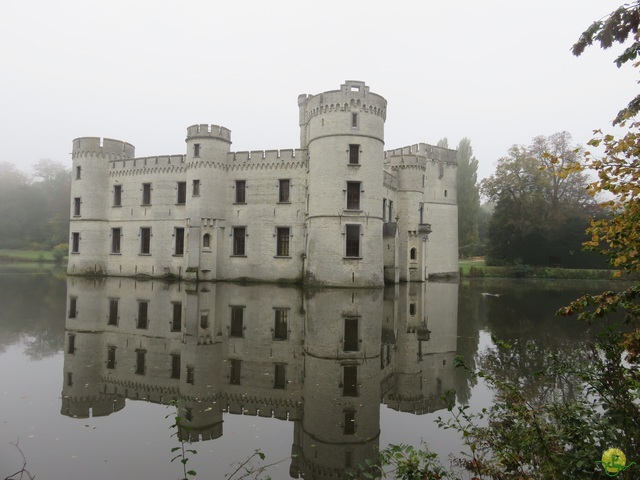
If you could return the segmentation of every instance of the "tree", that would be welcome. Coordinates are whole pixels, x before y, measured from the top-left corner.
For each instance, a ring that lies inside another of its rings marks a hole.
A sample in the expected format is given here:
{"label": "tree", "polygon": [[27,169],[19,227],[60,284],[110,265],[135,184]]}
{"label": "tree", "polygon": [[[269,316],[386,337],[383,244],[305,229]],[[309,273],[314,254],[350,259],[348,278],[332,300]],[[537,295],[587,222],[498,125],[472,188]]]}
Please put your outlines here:
{"label": "tree", "polygon": [[480,202],[479,187],[477,177],[478,161],[473,155],[473,151],[469,138],[463,138],[459,143],[457,151],[457,180],[458,222],[459,256],[463,258],[468,258],[475,254],[478,241],[478,215]]}
{"label": "tree", "polygon": [[[640,38],[638,34],[638,30],[640,23],[640,0],[637,0],[631,3],[623,5],[602,19],[596,21],[586,30],[582,33],[579,39],[572,47],[572,53],[577,56],[581,55],[587,47],[596,42],[604,49],[608,49],[615,43],[624,43],[633,34],[633,40],[629,46],[624,49],[623,53],[616,57],[614,63],[619,67],[628,62],[636,60],[640,51]],[[631,100],[628,105],[619,112],[612,123],[618,124],[627,119],[636,115],[640,110],[640,94]]]}
{"label": "tree", "polygon": [[508,153],[508,157],[499,158],[495,173],[481,183],[482,192],[490,201],[495,202],[495,209],[489,227],[489,242],[487,253],[488,261],[495,264],[516,263],[522,262],[535,265],[562,264],[566,266],[591,266],[587,256],[579,253],[589,215],[593,213],[595,202],[586,189],[588,179],[585,173],[575,166],[579,166],[583,155],[582,148],[571,145],[571,136],[565,131],[548,137],[542,136],[535,137],[530,146],[513,145]]}

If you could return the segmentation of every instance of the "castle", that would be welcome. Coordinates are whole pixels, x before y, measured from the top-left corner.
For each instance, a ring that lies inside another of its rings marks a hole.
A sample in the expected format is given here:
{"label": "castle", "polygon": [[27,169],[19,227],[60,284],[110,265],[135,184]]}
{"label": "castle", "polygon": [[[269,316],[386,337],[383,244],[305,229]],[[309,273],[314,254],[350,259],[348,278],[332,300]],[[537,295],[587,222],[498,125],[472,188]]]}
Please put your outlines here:
{"label": "castle", "polygon": [[388,102],[360,81],[347,81],[337,90],[299,97],[300,149],[230,152],[231,131],[218,125],[194,125],[187,129],[186,154],[136,158],[134,145],[119,140],[84,137],[73,140],[73,176],[68,274],[75,275],[176,277],[189,281],[235,281],[297,282],[310,286],[378,287],[386,283],[424,281],[431,277],[457,274],[456,151],[421,143],[385,152],[384,129]]}

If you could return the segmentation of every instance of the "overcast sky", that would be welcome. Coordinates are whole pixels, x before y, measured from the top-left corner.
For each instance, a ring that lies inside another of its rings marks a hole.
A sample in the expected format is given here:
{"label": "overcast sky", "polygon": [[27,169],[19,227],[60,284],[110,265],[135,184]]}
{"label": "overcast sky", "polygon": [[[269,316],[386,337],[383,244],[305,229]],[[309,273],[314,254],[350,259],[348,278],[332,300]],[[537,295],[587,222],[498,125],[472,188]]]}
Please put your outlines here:
{"label": "overcast sky", "polygon": [[185,153],[186,126],[198,123],[218,123],[232,130],[232,151],[290,148],[299,147],[297,95],[337,89],[347,79],[361,80],[388,101],[385,137],[387,149],[423,142],[434,144],[445,136],[454,149],[461,138],[468,137],[480,164],[480,178],[493,174],[495,163],[514,144],[528,144],[534,136],[568,130],[576,142],[585,143],[595,128],[607,129],[613,116],[636,94],[637,73],[629,66],[618,69],[612,62],[619,47],[606,52],[594,47],[577,59],[569,50],[582,31],[622,3],[602,0],[397,0],[393,1],[215,0],[168,1],[164,0],[22,0],[3,3],[0,15],[0,122],[0,161],[12,162],[25,171],[40,159],[49,158],[69,165],[72,139],[83,136],[100,136],[128,141],[136,146],[136,156]]}

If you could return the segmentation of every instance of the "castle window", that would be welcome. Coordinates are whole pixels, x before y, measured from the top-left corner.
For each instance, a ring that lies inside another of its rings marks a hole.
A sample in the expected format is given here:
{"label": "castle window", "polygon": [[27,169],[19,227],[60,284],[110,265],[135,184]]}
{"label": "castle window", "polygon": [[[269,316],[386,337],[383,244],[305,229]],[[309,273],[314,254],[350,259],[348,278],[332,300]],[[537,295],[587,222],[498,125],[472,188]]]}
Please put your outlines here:
{"label": "castle window", "polygon": [[410,251],[410,258],[413,262],[414,261],[417,259],[417,250],[414,246]]}
{"label": "castle window", "polygon": [[121,206],[122,204],[122,185],[114,185],[114,187],[113,206]]}
{"label": "castle window", "polygon": [[80,233],[78,232],[73,232],[72,234],[71,253],[79,253]]}
{"label": "castle window", "polygon": [[76,318],[77,314],[77,297],[69,297],[69,307],[68,318]]}
{"label": "castle window", "polygon": [[352,113],[351,116],[351,125],[353,128],[357,128],[358,126],[358,113]]}
{"label": "castle window", "polygon": [[117,326],[118,324],[119,317],[118,313],[119,309],[119,299],[115,298],[111,298],[109,301],[109,308],[108,325],[113,325]]}
{"label": "castle window", "polygon": [[194,157],[199,157],[200,155],[200,144],[198,143],[196,143],[192,146],[194,147],[193,151]]}
{"label": "castle window", "polygon": [[290,228],[286,227],[279,227],[276,229],[277,247],[276,252],[276,256],[283,257],[290,257]]}
{"label": "castle window", "polygon": [[388,219],[391,223],[393,220],[393,201],[391,200],[389,200],[388,205]]}
{"label": "castle window", "polygon": [[139,375],[144,375],[145,373],[146,354],[146,350],[140,349],[136,349],[136,368],[135,373]]}
{"label": "castle window", "polygon": [[424,203],[420,203],[419,206],[419,216],[420,220],[419,223],[422,224],[424,223]]}
{"label": "castle window", "polygon": [[82,168],[81,166],[77,166],[76,169],[76,180],[82,179],[81,178],[81,172]]}
{"label": "castle window", "polygon": [[243,337],[244,329],[244,306],[231,306],[231,313],[230,326],[229,337]]}
{"label": "castle window", "polygon": [[286,385],[286,365],[280,363],[274,365],[274,389],[284,389]]}
{"label": "castle window", "polygon": [[211,235],[207,233],[203,236],[202,247],[206,249],[210,249],[211,247]]}
{"label": "castle window", "polygon": [[184,205],[186,202],[186,193],[187,191],[186,186],[186,182],[177,182],[177,200],[176,204],[180,205]]}
{"label": "castle window", "polygon": [[231,359],[230,362],[230,376],[229,374],[230,384],[240,385],[241,381],[241,360],[235,359]]}
{"label": "castle window", "polygon": [[72,386],[73,384],[73,376],[72,372],[67,372],[67,386]]}
{"label": "castle window", "polygon": [[382,217],[384,223],[385,222],[387,221],[386,217],[387,203],[387,199],[383,197]]}
{"label": "castle window", "polygon": [[140,254],[146,255],[150,254],[151,228],[149,227],[141,227],[140,230]]}
{"label": "castle window", "polygon": [[446,198],[448,194],[447,190],[444,190],[444,197]]}
{"label": "castle window", "polygon": [[288,337],[288,309],[280,308],[275,309],[274,332],[274,339],[279,340],[286,340]]}
{"label": "castle window", "polygon": [[411,316],[415,316],[416,314],[416,304],[412,302],[409,306],[409,312]]}
{"label": "castle window", "polygon": [[354,224],[347,224],[345,230],[346,235],[345,246],[345,257],[360,257],[360,225]]}
{"label": "castle window", "polygon": [[121,228],[111,228],[111,254],[121,254],[121,235],[122,233]]}
{"label": "castle window", "polygon": [[138,301],[138,315],[136,321],[136,327],[139,329],[147,329],[149,321],[148,316],[148,309],[149,301]]}
{"label": "castle window", "polygon": [[355,428],[355,411],[351,410],[347,410],[342,413],[344,413],[343,434],[346,435],[351,435],[355,434],[356,429]]}
{"label": "castle window", "polygon": [[245,247],[246,227],[233,227],[233,256],[245,256]]}
{"label": "castle window", "polygon": [[354,352],[359,351],[358,324],[358,318],[344,318],[344,326],[343,349],[346,352]]}
{"label": "castle window", "polygon": [[176,227],[174,231],[175,239],[175,246],[174,255],[184,255],[185,235],[185,229],[181,227]]}
{"label": "castle window", "polygon": [[347,396],[354,397],[358,396],[357,379],[357,365],[343,365],[343,396]]}
{"label": "castle window", "polygon": [[346,202],[346,208],[349,210],[360,210],[361,182],[347,182],[347,188],[346,193],[347,197]]}
{"label": "castle window", "polygon": [[178,379],[180,378],[181,368],[181,356],[178,354],[171,354],[171,378],[174,379]]}
{"label": "castle window", "polygon": [[200,316],[200,328],[203,329],[208,329],[209,327],[209,316],[208,312],[202,312]]}
{"label": "castle window", "polygon": [[195,196],[199,196],[200,194],[200,180],[196,179],[197,180],[193,180],[192,187],[192,195]]}
{"label": "castle window", "polygon": [[68,334],[68,348],[67,352],[70,354],[74,354],[75,352],[75,338],[76,338],[75,334]]}
{"label": "castle window", "polygon": [[235,183],[235,203],[242,204],[246,203],[246,181],[244,180],[236,180]]}
{"label": "castle window", "polygon": [[173,309],[173,313],[171,327],[171,332],[180,332],[182,327],[182,303],[176,302],[172,304]]}
{"label": "castle window", "polygon": [[360,150],[360,145],[354,144],[350,144],[349,147],[349,164],[352,165],[356,165],[360,164],[360,160],[359,156]]}
{"label": "castle window", "polygon": [[107,368],[110,369],[115,369],[116,359],[116,347],[114,346],[108,346],[107,349]]}
{"label": "castle window", "polygon": [[146,183],[142,184],[142,205],[151,205],[151,184],[149,183]]}
{"label": "castle window", "polygon": [[77,217],[81,215],[81,198],[79,197],[75,197],[73,207],[74,211],[73,215]]}
{"label": "castle window", "polygon": [[290,202],[290,179],[279,179],[279,192],[278,203],[286,203]]}
{"label": "castle window", "polygon": [[189,384],[195,384],[195,367],[191,366],[187,366],[186,371],[187,376],[186,381]]}

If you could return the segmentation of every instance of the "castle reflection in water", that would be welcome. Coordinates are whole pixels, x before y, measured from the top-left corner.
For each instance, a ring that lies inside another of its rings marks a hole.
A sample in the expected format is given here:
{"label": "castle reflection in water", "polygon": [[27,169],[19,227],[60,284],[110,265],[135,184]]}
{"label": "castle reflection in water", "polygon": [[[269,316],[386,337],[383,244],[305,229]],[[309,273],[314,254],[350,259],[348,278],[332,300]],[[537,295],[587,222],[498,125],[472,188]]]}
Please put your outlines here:
{"label": "castle reflection in water", "polygon": [[292,478],[332,478],[349,469],[376,459],[380,432],[380,403],[402,412],[421,414],[444,408],[441,396],[455,385],[454,359],[457,349],[458,283],[418,283],[397,285],[383,289],[333,289],[311,290],[290,286],[213,283],[195,285],[109,278],[93,279],[74,277],[67,280],[67,310],[62,415],[80,418],[109,415],[124,408],[126,399],[166,404],[176,399],[185,419],[181,437],[192,442],[222,438],[224,415],[254,415],[294,422],[290,471]]}

